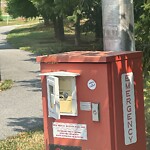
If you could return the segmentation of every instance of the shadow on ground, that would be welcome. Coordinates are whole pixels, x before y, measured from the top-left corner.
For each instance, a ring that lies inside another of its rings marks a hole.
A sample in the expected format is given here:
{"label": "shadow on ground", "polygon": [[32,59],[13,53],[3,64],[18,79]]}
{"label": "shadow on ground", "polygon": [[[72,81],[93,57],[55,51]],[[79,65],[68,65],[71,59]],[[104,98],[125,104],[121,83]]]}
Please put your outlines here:
{"label": "shadow on ground", "polygon": [[17,81],[15,82],[20,84],[20,86],[21,86],[29,88],[28,92],[29,91],[31,91],[36,92],[41,91],[41,83],[39,79],[30,79],[32,80],[27,80]]}
{"label": "shadow on ground", "polygon": [[14,131],[21,132],[34,130],[38,129],[42,129],[43,127],[43,118],[33,117],[26,117],[24,118],[8,118],[9,122],[7,126],[11,126]]}
{"label": "shadow on ground", "polygon": [[22,61],[27,61],[36,62],[36,57],[37,55],[30,53],[32,54],[28,54],[29,58],[30,59],[26,59]]}
{"label": "shadow on ground", "polygon": [[11,45],[12,44],[7,43],[7,41],[3,41],[1,42],[0,43],[0,50],[8,49],[10,49],[8,50],[13,49]]}

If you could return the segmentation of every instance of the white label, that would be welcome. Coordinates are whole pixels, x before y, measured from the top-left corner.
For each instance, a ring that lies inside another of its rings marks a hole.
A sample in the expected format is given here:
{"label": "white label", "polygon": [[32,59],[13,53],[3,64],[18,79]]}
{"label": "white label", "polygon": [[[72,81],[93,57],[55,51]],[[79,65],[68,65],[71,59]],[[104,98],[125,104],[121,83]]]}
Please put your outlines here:
{"label": "white label", "polygon": [[76,139],[87,140],[87,125],[85,124],[78,124],[68,123],[64,123],[54,122],[53,125],[53,137],[60,138]]}
{"label": "white label", "polygon": [[87,111],[91,111],[91,102],[80,102],[80,110]]}
{"label": "white label", "polygon": [[96,82],[94,80],[90,79],[87,84],[88,88],[92,90],[94,90],[96,87]]}
{"label": "white label", "polygon": [[125,141],[125,145],[129,145],[137,142],[137,136],[136,125],[136,121],[135,104],[134,87],[134,81],[133,72],[128,73],[122,74],[122,90],[123,104],[123,108],[124,124],[124,131]]}

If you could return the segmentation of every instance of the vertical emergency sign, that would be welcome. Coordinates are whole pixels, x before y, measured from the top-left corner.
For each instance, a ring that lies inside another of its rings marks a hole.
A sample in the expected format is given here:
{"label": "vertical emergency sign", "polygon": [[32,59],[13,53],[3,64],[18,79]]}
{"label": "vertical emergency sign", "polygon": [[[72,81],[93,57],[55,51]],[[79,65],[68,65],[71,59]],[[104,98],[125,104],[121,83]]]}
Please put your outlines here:
{"label": "vertical emergency sign", "polygon": [[122,90],[123,106],[123,110],[124,126],[124,131],[125,145],[129,145],[137,142],[137,138],[136,123],[136,119],[135,104],[134,87],[134,79],[133,72],[129,72],[131,73],[126,73],[122,74]]}

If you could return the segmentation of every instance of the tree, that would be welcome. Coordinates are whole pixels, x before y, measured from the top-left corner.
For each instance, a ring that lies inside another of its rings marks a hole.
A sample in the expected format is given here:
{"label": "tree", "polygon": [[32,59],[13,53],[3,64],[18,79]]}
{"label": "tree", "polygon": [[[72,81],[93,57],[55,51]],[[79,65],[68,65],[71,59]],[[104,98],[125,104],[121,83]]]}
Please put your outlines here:
{"label": "tree", "polygon": [[46,1],[42,0],[30,0],[34,5],[38,11],[40,16],[42,16],[44,20],[44,24],[47,26],[49,26],[49,21],[50,17],[49,14],[49,10],[51,13],[51,11],[53,0]]}
{"label": "tree", "polygon": [[63,41],[65,37],[64,36],[64,32],[63,15],[64,7],[62,6],[66,3],[62,0],[31,0],[38,10],[40,14],[43,18],[44,19],[44,23],[45,25],[49,25],[49,23],[50,19],[53,23],[55,36],[58,40]]}
{"label": "tree", "polygon": [[3,21],[2,17],[2,13],[0,9],[0,21]]}
{"label": "tree", "polygon": [[75,45],[78,46],[79,46],[80,42],[80,38],[81,30],[80,21],[82,17],[83,7],[84,0],[80,0],[82,1],[76,1],[75,8],[73,11],[74,20],[75,32]]}
{"label": "tree", "polygon": [[2,18],[2,9],[1,6],[2,8],[1,4],[1,0],[0,1],[0,21],[4,20]]}
{"label": "tree", "polygon": [[[74,21],[75,33],[75,44],[77,47],[80,43],[80,34],[83,32],[91,32],[89,31],[95,32],[95,38],[98,39],[102,38],[102,17],[101,4],[101,0],[77,0],[74,2],[76,2],[74,6],[73,17],[72,17]],[[82,19],[82,23],[81,25],[81,21]]]}
{"label": "tree", "polygon": [[[96,34],[97,39],[98,38],[102,35],[100,29],[101,31],[101,7],[100,0],[66,0],[68,1],[62,0],[31,0],[34,4],[38,10],[45,20],[45,15],[48,19],[47,20],[47,25],[50,19],[53,22],[55,35],[56,38],[62,41],[64,40],[64,24],[63,22],[64,18],[69,17],[67,16],[72,16],[73,20],[74,20],[75,34],[75,45],[79,45],[80,41],[81,28],[80,21],[80,20],[86,18],[93,24],[94,28],[96,27],[96,29],[94,30]],[[95,19],[98,14],[100,16],[100,20],[99,18],[95,21],[94,19],[93,21],[93,16]],[[90,19],[87,17],[92,16],[91,19]],[[100,12],[98,9],[100,6]],[[89,14],[87,15],[85,17],[85,14]],[[89,28],[92,29],[93,29],[93,27]],[[93,9],[94,7],[94,11]]]}
{"label": "tree", "polygon": [[36,8],[30,0],[22,0],[24,1],[20,0],[7,0],[7,12],[15,18],[19,17],[32,18],[38,16],[38,12]]}
{"label": "tree", "polygon": [[86,17],[88,21],[85,24],[85,28],[88,29],[87,32],[88,30],[94,32],[95,34],[95,38],[97,42],[98,39],[98,42],[100,38],[101,40],[103,35],[102,32],[103,32],[102,29],[102,9],[101,0],[87,0],[85,3],[84,7],[85,17]]}
{"label": "tree", "polygon": [[144,73],[146,77],[148,74],[149,69],[150,71],[150,50],[149,52],[150,46],[150,42],[149,44],[150,38],[150,32],[149,28],[150,22],[150,5],[149,1],[145,1],[147,2],[145,4],[141,6],[142,10],[143,11],[141,16],[140,16],[138,21],[137,22],[135,28],[136,26],[135,30],[136,32],[135,36],[136,40],[136,46],[138,50],[142,50],[144,53],[144,58],[143,62],[144,68]]}
{"label": "tree", "polygon": [[140,6],[144,5],[144,0],[134,0],[134,17],[135,23],[139,20],[141,15],[142,15],[143,11],[143,8]]}

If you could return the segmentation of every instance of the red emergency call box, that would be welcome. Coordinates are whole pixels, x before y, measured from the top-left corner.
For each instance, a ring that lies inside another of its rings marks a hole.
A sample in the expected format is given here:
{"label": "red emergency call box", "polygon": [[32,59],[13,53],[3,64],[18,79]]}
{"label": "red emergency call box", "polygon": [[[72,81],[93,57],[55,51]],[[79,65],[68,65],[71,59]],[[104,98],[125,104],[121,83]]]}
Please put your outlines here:
{"label": "red emergency call box", "polygon": [[37,57],[37,62],[40,62],[41,69],[42,93],[44,120],[44,133],[46,150],[146,150],[145,126],[144,109],[143,90],[142,67],[142,52],[128,52],[122,51],[118,52],[108,51],[103,52],[99,51],[75,51],[45,56],[41,56]]}

